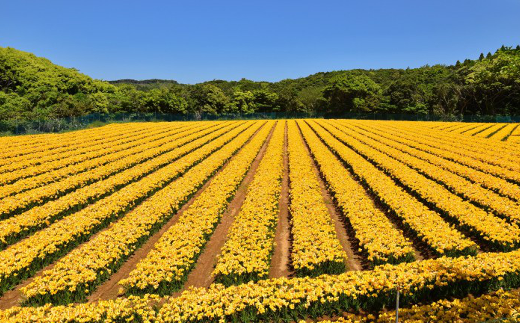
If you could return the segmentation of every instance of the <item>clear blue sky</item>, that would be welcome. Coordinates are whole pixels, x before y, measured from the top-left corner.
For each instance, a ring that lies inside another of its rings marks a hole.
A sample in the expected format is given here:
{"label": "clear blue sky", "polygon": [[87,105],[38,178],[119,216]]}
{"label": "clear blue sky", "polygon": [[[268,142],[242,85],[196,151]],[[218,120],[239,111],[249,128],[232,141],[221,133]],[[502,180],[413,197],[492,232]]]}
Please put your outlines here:
{"label": "clear blue sky", "polygon": [[358,68],[418,67],[427,64],[453,64],[458,59],[477,58],[480,52],[494,51],[503,44],[514,45],[520,44],[520,0],[425,0],[331,1],[327,0],[199,1],[122,1],[116,0],[94,1],[48,1],[1,0],[0,47],[9,46],[45,57],[58,64],[75,68],[95,78],[110,80],[125,78],[144,79],[153,78],[174,79],[184,83],[194,83],[214,79],[237,80],[243,77],[254,80],[274,81],[305,76],[322,71]]}

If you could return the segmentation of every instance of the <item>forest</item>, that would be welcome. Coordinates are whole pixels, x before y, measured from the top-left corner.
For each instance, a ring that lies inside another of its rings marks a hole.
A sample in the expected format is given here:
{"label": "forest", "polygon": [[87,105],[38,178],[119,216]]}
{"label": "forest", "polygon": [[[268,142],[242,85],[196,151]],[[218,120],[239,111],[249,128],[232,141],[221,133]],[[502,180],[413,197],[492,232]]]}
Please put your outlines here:
{"label": "forest", "polygon": [[267,113],[299,113],[311,116],[339,116],[356,113],[429,115],[438,116],[448,119],[465,115],[488,116],[520,116],[520,46],[512,47],[503,46],[494,53],[482,54],[476,60],[468,59],[458,61],[453,65],[428,65],[417,68],[364,70],[358,69],[316,73],[307,77],[270,82],[255,81],[244,79],[237,81],[214,80],[196,84],[181,84],[172,80],[127,80],[108,81],[96,80],[74,69],[56,65],[47,59],[8,47],[0,47],[0,120],[6,124],[14,120],[45,120],[86,115],[94,113],[105,114],[125,112],[160,113],[191,115],[196,119],[203,115]]}

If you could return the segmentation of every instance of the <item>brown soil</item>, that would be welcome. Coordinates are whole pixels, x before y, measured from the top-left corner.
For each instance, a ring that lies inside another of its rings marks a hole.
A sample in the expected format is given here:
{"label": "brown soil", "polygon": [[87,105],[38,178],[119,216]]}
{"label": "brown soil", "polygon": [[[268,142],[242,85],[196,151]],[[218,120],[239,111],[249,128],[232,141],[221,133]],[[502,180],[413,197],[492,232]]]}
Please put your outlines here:
{"label": "brown soil", "polygon": [[287,123],[285,126],[284,159],[284,172],[282,182],[282,188],[279,203],[279,214],[278,221],[275,233],[275,244],[270,266],[269,278],[289,277],[293,274],[289,266],[290,262],[290,250],[291,246],[290,237],[289,210],[288,211],[289,199],[289,178],[288,169],[287,140]]}
{"label": "brown soil", "polygon": [[265,153],[268,144],[271,139],[274,129],[274,125],[266,140],[258,153],[246,175],[239,186],[233,199],[229,204],[226,210],[222,216],[220,222],[198,258],[194,268],[189,274],[181,292],[191,287],[209,287],[214,280],[212,273],[217,261],[217,258],[226,241],[226,238],[236,215],[239,211],[245,200],[247,194],[247,190],[249,185],[253,179],[259,164]]}

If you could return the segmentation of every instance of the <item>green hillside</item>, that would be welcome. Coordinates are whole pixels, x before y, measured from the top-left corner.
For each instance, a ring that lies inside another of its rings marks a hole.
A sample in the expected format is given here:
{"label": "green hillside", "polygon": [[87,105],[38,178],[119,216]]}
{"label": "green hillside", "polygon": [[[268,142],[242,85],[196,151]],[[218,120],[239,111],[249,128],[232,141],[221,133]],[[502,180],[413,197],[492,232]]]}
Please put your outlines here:
{"label": "green hillside", "polygon": [[193,85],[181,84],[172,80],[121,80],[109,82],[96,80],[73,69],[59,66],[44,58],[11,48],[0,48],[0,120],[41,120],[84,115],[94,113],[147,112],[202,115],[200,114],[294,112],[316,115],[340,116],[346,113],[425,114],[449,117],[467,114],[474,115],[520,115],[520,48],[503,47],[492,54],[482,55],[476,60],[465,60],[449,66],[436,65],[410,69],[357,70],[322,72],[298,79],[288,79],[277,82],[259,82],[243,79],[239,81],[215,80]]}

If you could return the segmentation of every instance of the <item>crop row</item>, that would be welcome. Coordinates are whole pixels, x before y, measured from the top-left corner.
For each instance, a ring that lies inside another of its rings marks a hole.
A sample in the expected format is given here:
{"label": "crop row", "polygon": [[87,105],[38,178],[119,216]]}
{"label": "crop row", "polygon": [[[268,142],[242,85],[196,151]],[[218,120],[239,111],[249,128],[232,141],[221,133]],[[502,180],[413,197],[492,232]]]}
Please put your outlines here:
{"label": "crop row", "polygon": [[477,293],[502,287],[517,287],[520,283],[520,264],[518,260],[519,251],[500,254],[482,254],[476,257],[446,258],[394,265],[377,266],[373,271],[349,272],[339,275],[325,275],[315,279],[277,279],[261,281],[256,284],[244,284],[223,289],[218,285],[206,290],[200,289],[189,291],[177,298],[171,298],[159,311],[157,319],[163,322],[215,322],[221,319],[228,321],[262,321],[293,320],[298,317],[341,314],[341,312],[361,308],[365,310],[376,310],[394,305],[397,285],[401,290],[401,305],[453,296],[459,297],[471,292]]}
{"label": "crop row", "polygon": [[474,137],[481,137],[478,135],[494,127],[496,125],[492,124],[486,123],[485,124],[481,124],[481,125],[475,128],[468,132],[468,134]]}
{"label": "crop row", "polygon": [[[400,130],[395,128],[388,130],[383,128],[383,130],[393,134],[397,132],[401,132],[397,136],[405,136],[409,139],[416,140],[427,146],[430,146],[435,153],[443,157],[481,170],[515,183],[520,183],[518,174],[520,167],[517,162],[520,157],[520,151],[515,151],[513,144],[493,141],[481,140],[478,142],[468,142],[463,135],[439,136],[439,139],[432,138],[428,132],[416,132],[418,130],[405,128]],[[494,147],[496,146],[505,146],[503,147]]]}
{"label": "crop row", "polygon": [[[433,180],[445,186],[452,192],[475,204],[509,219],[515,222],[520,222],[520,205],[513,201],[470,181],[454,173],[436,165],[420,159],[414,156],[414,152],[406,149],[406,146],[393,143],[389,140],[378,138],[373,139],[373,135],[366,132],[356,132],[348,128],[341,128],[341,130],[358,141],[395,159],[412,168],[428,178]],[[408,154],[402,152],[409,152]]]}
{"label": "crop row", "polygon": [[[447,152],[461,155],[484,163],[488,165],[499,166],[509,169],[517,167],[514,162],[520,153],[510,149],[511,145],[507,142],[495,141],[491,142],[483,139],[477,139],[466,134],[460,134],[441,131],[434,131],[418,127],[414,127],[413,124],[406,124],[398,126],[390,123],[375,122],[369,126],[372,127],[376,126],[379,129],[389,133],[396,134],[396,136],[406,136],[409,138],[416,138],[424,144],[434,148],[442,148]],[[369,125],[369,123],[359,122],[363,124]]]}
{"label": "crop row", "polygon": [[[476,157],[482,161],[492,165],[503,162],[510,163],[514,159],[515,153],[507,150],[507,143],[499,142],[493,142],[493,145],[489,145],[489,141],[477,138],[471,136],[471,131],[460,134],[454,132],[450,132],[439,129],[429,129],[425,127],[414,127],[413,123],[394,124],[377,121],[371,124],[366,122],[358,122],[371,127],[375,127],[386,132],[398,134],[400,136],[416,136],[417,139],[434,148],[442,147],[449,152],[462,154],[467,157]],[[489,146],[486,156],[486,142]],[[470,154],[476,154],[473,156]]]}
{"label": "crop row", "polygon": [[[107,135],[124,132],[130,128],[143,128],[137,124],[128,127],[125,125],[114,125],[102,128],[83,130],[62,134],[55,134],[33,135],[14,137],[5,137],[0,139],[6,139],[3,145],[7,148],[6,151],[0,152],[0,157],[4,160],[29,154],[41,153],[47,151],[65,151],[77,145],[83,145],[86,141],[91,144],[101,140]],[[146,124],[144,128],[147,128]]]}
{"label": "crop row", "polygon": [[507,124],[506,126],[502,128],[490,137],[490,139],[498,141],[503,141],[507,139],[510,135],[516,128],[519,125],[517,124]]}
{"label": "crop row", "polygon": [[[493,152],[502,150],[506,150],[510,148],[510,147],[514,147],[508,140],[511,135],[518,134],[519,130],[519,124],[508,124],[489,136],[488,138],[493,140],[492,144],[493,146],[491,149]],[[485,140],[473,140],[475,141],[470,143],[484,146],[491,143]],[[506,151],[507,158],[508,157],[519,154],[519,151]],[[470,140],[478,136],[473,137],[468,133],[463,140]]]}
{"label": "crop row", "polygon": [[[161,299],[152,296],[123,298],[114,300],[65,306],[17,307],[0,312],[0,318],[4,322],[101,322],[145,321],[162,322],[225,322],[294,321],[300,318],[339,314],[360,309],[371,312],[394,307],[397,287],[401,290],[400,305],[405,306],[412,303],[433,301],[450,297],[463,297],[470,293],[481,293],[520,286],[520,250],[507,253],[484,253],[473,257],[445,258],[395,265],[378,266],[372,271],[352,271],[337,275],[325,275],[315,278],[282,278],[260,281],[253,284],[243,284],[225,288],[221,285],[214,285],[209,288],[199,288],[187,290],[180,296]],[[463,308],[454,303],[454,308],[446,307],[446,314]],[[487,308],[497,306],[492,303],[475,303],[477,309],[479,305]],[[405,318],[413,314],[413,310],[403,309]],[[512,297],[510,301],[502,304],[517,304]],[[493,301],[494,297],[483,298]],[[164,305],[154,306],[159,303]]]}
{"label": "crop row", "polygon": [[[447,300],[442,300],[426,305],[414,306],[410,308],[403,308],[399,310],[399,319],[405,322],[413,323],[430,322],[456,322],[463,323],[486,322],[492,322],[511,323],[520,321],[520,313],[518,310],[520,307],[520,290],[505,291],[504,289],[498,289],[497,291],[476,297],[471,295],[463,299]],[[395,320],[395,311],[381,313],[377,318],[377,322],[391,322]]]}
{"label": "crop row", "polygon": [[[430,152],[430,147],[426,145],[421,144],[419,140],[407,139],[403,137],[399,138],[393,134],[378,130],[374,128],[370,128],[360,124],[355,124],[356,128],[352,129],[361,129],[365,130],[364,134],[375,140],[382,141],[395,148],[426,161],[430,163],[459,175],[483,186],[500,194],[516,201],[520,201],[520,187],[501,178],[462,164],[437,156]],[[471,162],[468,157],[467,164]]]}
{"label": "crop row", "polygon": [[146,144],[136,149],[142,150],[142,153],[128,156],[113,163],[98,167],[89,172],[85,172],[69,177],[63,181],[57,182],[31,190],[3,199],[0,208],[0,218],[5,218],[35,206],[43,204],[49,201],[54,200],[81,187],[108,177],[144,161],[158,156],[175,148],[199,137],[215,130],[211,128],[192,134],[182,134],[168,138],[169,143],[156,147],[159,149],[149,149],[155,147],[154,143],[148,146]]}
{"label": "crop row", "polygon": [[140,129],[152,129],[158,126],[144,125],[143,127],[136,124],[128,127],[111,125],[107,127],[82,131],[74,131],[75,137],[70,137],[66,138],[67,134],[55,135],[57,134],[32,136],[33,140],[29,140],[31,136],[21,136],[27,139],[27,143],[23,145],[13,145],[6,151],[2,153],[2,159],[9,163],[13,157],[15,162],[18,158],[25,159],[31,155],[36,156],[47,153],[59,153],[80,147],[85,147],[86,144],[94,144],[103,140],[106,135],[121,133],[127,133],[128,130],[140,131]]}
{"label": "crop row", "polygon": [[1,161],[0,173],[11,172],[24,169],[24,172],[19,171],[18,177],[10,178],[3,178],[4,174],[2,174],[2,183],[16,180],[33,174],[28,172],[28,168],[33,168],[46,164],[53,165],[53,169],[58,168],[62,165],[68,165],[62,160],[68,160],[70,165],[79,159],[81,162],[82,154],[94,154],[97,150],[103,152],[104,149],[127,143],[151,134],[150,132],[162,132],[170,130],[183,128],[182,124],[177,126],[161,127],[157,127],[152,129],[146,128],[135,128],[131,127],[127,131],[107,132],[103,141],[94,141],[86,140],[87,142],[77,145],[72,145],[68,146],[64,143],[64,148],[53,150],[41,151],[11,158],[6,158]]}
{"label": "crop row", "polygon": [[492,126],[479,133],[475,135],[475,137],[484,138],[488,138],[492,136],[501,129],[507,125],[505,124],[493,124]]}
{"label": "crop row", "polygon": [[55,264],[52,269],[45,271],[21,290],[28,303],[41,305],[46,303],[63,304],[81,301],[99,284],[105,280],[153,233],[178,211],[183,204],[238,150],[242,147],[253,134],[256,128],[252,128],[233,140],[192,168],[181,177],[167,185],[91,240],[74,250]]}
{"label": "crop row", "polygon": [[[449,323],[453,322],[462,323],[489,322],[516,323],[520,321],[520,314],[517,309],[520,308],[520,290],[516,289],[507,291],[501,288],[496,291],[476,297],[471,295],[461,299],[447,300],[442,300],[424,305],[414,305],[411,307],[400,308],[398,315],[399,321],[410,323],[437,322]],[[384,310],[376,313],[343,313],[341,317],[336,318],[332,320],[318,320],[322,323],[391,323],[396,321],[396,312]]]}
{"label": "crop row", "polygon": [[450,128],[447,130],[446,131],[460,134],[468,132],[481,126],[483,125],[481,124],[475,124],[473,123],[465,124],[464,123],[454,128]]}
{"label": "crop row", "polygon": [[[237,189],[272,129],[274,122],[268,122],[251,141],[229,163],[225,168],[214,177],[209,184],[193,202],[180,216],[177,222],[164,233],[149,254],[139,262],[134,270],[130,273],[128,278],[124,279],[119,282],[129,294],[151,292],[164,295],[180,289],[218,223],[228,204],[235,194]],[[193,176],[200,176],[196,172]]]}
{"label": "crop row", "polygon": [[[394,130],[390,132],[399,132],[403,135],[410,136],[422,141],[433,148],[440,148],[446,152],[449,156],[462,154],[465,158],[470,157],[487,165],[514,171],[519,169],[520,167],[515,160],[520,156],[519,152],[509,149],[510,144],[495,141],[491,144],[487,141],[473,139],[464,135],[452,134],[443,132],[439,133],[414,128],[412,124],[404,127],[396,127],[395,125],[383,124],[382,130]],[[490,167],[489,170],[496,170],[496,168]]]}
{"label": "crop row", "polygon": [[247,190],[245,201],[236,216],[228,234],[226,242],[222,248],[213,274],[216,282],[227,285],[243,283],[253,280],[265,279],[268,275],[273,248],[275,229],[278,222],[279,207],[278,203],[281,192],[281,183],[284,169],[283,158],[284,149],[285,123],[280,121],[277,125],[265,153]]}
{"label": "crop row", "polygon": [[194,130],[190,129],[158,130],[142,135],[129,142],[118,145],[110,146],[101,151],[93,151],[92,153],[80,154],[54,162],[50,162],[10,173],[8,177],[17,178],[17,180],[8,185],[3,185],[0,189],[0,198],[1,198],[45,185],[53,182],[57,182],[64,178],[67,178],[119,160],[126,157],[142,151],[145,144],[151,146],[155,144],[158,146],[171,141],[170,136],[179,137],[180,134],[193,132]]}
{"label": "crop row", "polygon": [[125,187],[113,194],[61,220],[0,252],[0,294],[12,287],[18,282],[32,275],[40,268],[59,257],[78,244],[87,240],[94,233],[136,206],[145,199],[174,180],[245,130],[252,126],[250,122],[223,135],[206,145],[190,153],[174,162],[139,180]]}
{"label": "crop row", "polygon": [[290,199],[289,209],[291,217],[292,251],[291,258],[296,275],[303,276],[313,276],[325,273],[342,273],[345,269],[345,260],[347,256],[339,241],[330,215],[323,199],[318,177],[313,168],[313,161],[307,151],[295,121],[288,121],[288,147],[289,169]]}
{"label": "crop row", "polygon": [[328,132],[313,121],[312,127],[324,142],[352,171],[355,175],[389,211],[395,215],[411,233],[426,245],[437,255],[457,256],[467,254],[474,254],[476,250],[476,245],[443,220],[441,216],[427,207],[400,187],[390,178],[354,151],[336,139]]}
{"label": "crop row", "polygon": [[410,242],[405,239],[400,231],[396,229],[382,211],[378,209],[374,202],[359,183],[353,178],[338,159],[328,149],[305,122],[299,122],[303,135],[336,202],[340,210],[352,227],[356,237],[368,260],[373,266],[385,263],[395,263],[414,260],[414,251]]}
{"label": "crop row", "polygon": [[[166,145],[161,147],[149,148],[144,156],[154,156],[159,154],[154,150],[172,149],[157,157],[152,158],[129,168],[115,175],[90,185],[81,188],[54,201],[32,208],[27,211],[0,222],[0,249],[15,242],[21,238],[46,226],[60,218],[77,211],[98,200],[105,197],[156,170],[176,160],[186,154],[200,147],[208,142],[233,129],[237,125],[230,125],[216,130],[212,129],[198,134],[194,134],[176,142],[174,146]],[[134,155],[133,163],[143,160],[142,156]],[[205,136],[199,137],[206,132]]]}
{"label": "crop row", "polygon": [[486,244],[497,250],[510,250],[517,247],[520,243],[520,229],[517,225],[508,223],[504,220],[490,214],[450,192],[441,185],[425,177],[406,165],[360,142],[346,132],[329,125],[322,124],[331,134],[379,167],[383,171],[388,174],[420,199],[458,225],[464,230],[469,232]]}

